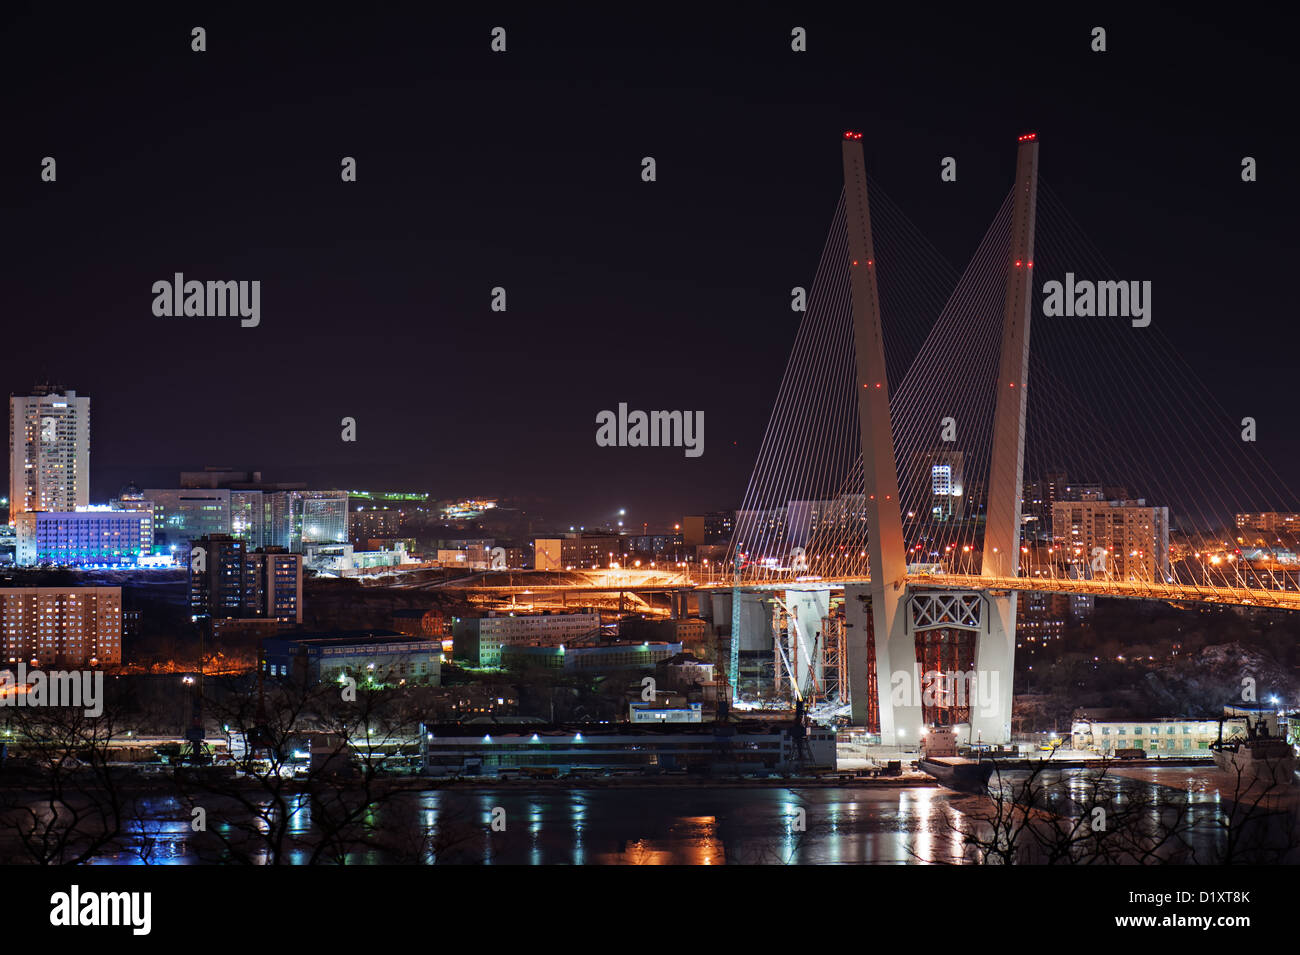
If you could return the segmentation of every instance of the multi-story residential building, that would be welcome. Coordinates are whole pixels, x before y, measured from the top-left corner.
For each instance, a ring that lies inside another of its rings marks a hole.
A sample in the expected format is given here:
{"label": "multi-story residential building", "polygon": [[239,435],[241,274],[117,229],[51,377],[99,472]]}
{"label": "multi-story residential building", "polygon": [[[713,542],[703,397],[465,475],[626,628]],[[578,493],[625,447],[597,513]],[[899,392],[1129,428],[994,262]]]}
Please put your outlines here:
{"label": "multi-story residential building", "polygon": [[733,541],[734,547],[739,550],[769,551],[774,548],[784,545],[787,541],[787,508],[783,506],[769,508],[743,509],[736,511]]}
{"label": "multi-story residential building", "polygon": [[627,553],[650,557],[655,560],[670,561],[679,559],[685,553],[683,536],[679,533],[631,535],[626,538]]}
{"label": "multi-story residential building", "polygon": [[1167,507],[1146,506],[1144,499],[1133,501],[1109,501],[1103,500],[1059,501],[1053,506],[1053,542],[1065,549],[1068,561],[1078,569],[1083,577],[1123,580],[1166,581],[1170,578],[1169,535],[1169,513]]}
{"label": "multi-story residential building", "polygon": [[[513,570],[530,567],[532,562],[531,553],[533,549],[529,546],[504,546],[506,568]],[[489,567],[494,559],[489,551]]]}
{"label": "multi-story residential building", "polygon": [[251,548],[247,542],[229,535],[209,535],[193,542],[189,554],[190,610],[195,619],[206,618],[214,620],[259,619],[282,623],[302,623],[302,581],[303,557],[277,548]]}
{"label": "multi-story residential building", "polygon": [[1019,596],[1016,619],[1016,646],[1033,654],[1046,650],[1058,656],[1070,612],[1070,595],[1028,590]]}
{"label": "multi-story residential building", "polygon": [[735,517],[732,511],[718,511],[697,515],[690,515],[682,518],[681,529],[684,543],[690,545],[705,545],[729,542],[732,534]]}
{"label": "multi-story residential building", "polygon": [[107,507],[86,507],[73,511],[27,511],[17,515],[15,563],[19,566],[34,566],[48,564],[71,567],[98,566],[135,566],[152,552],[152,513],[144,510],[119,510]]}
{"label": "multi-story residential building", "polygon": [[30,665],[85,666],[108,666],[121,664],[122,604],[121,587],[33,587],[29,588],[0,588],[0,625],[3,629],[3,656],[7,664],[24,662]]}
{"label": "multi-story residential building", "polygon": [[349,533],[352,543],[360,549],[366,549],[368,540],[376,538],[394,538],[399,534],[402,520],[401,511],[395,508],[380,508],[361,506],[349,514]]}
{"label": "multi-story residential building", "polygon": [[1258,513],[1240,513],[1235,515],[1236,526],[1239,532],[1250,533],[1263,533],[1277,535],[1286,534],[1293,537],[1300,536],[1300,513],[1284,512],[1260,512]]}
{"label": "multi-story residential building", "polygon": [[568,614],[489,615],[480,617],[453,618],[453,638],[456,657],[466,659],[479,666],[500,666],[502,647],[534,644],[551,647],[556,647],[598,634],[601,622],[598,611]]}
{"label": "multi-story residential building", "polygon": [[89,468],[90,398],[47,385],[35,388],[30,396],[12,396],[10,400],[10,456],[11,460],[9,522],[13,523],[17,515],[29,511],[72,511],[89,503]]}
{"label": "multi-story residential building", "polygon": [[577,534],[571,534],[557,538],[539,538],[535,540],[534,557],[534,567],[538,570],[589,569],[608,567],[612,563],[619,561],[625,545],[624,539],[618,536]]}
{"label": "multi-story residential building", "polygon": [[302,595],[303,559],[301,554],[288,553],[279,548],[258,548],[247,555],[246,563],[247,571],[256,587],[254,616],[264,617],[286,623],[301,623],[303,619]]}
{"label": "multi-story residential building", "polygon": [[785,510],[786,543],[793,547],[806,547],[816,534],[825,534],[833,522],[836,511],[836,503],[834,499],[824,500],[790,500]]}

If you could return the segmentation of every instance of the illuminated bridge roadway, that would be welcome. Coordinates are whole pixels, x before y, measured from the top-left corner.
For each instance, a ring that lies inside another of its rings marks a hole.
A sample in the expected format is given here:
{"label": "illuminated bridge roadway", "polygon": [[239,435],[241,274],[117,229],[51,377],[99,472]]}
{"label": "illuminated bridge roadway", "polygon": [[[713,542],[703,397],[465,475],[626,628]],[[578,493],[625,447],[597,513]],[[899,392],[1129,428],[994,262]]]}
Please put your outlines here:
{"label": "illuminated bridge roadway", "polygon": [[[1300,592],[1292,581],[1279,581],[1278,587],[1234,586],[1218,583],[1199,584],[1064,578],[1042,576],[994,577],[972,574],[910,573],[902,581],[910,588],[982,591],[1073,593],[1082,595],[1155,600],[1170,602],[1262,607],[1300,611]],[[737,581],[732,574],[702,571],[676,572],[588,571],[564,575],[581,579],[559,582],[530,582],[530,577],[552,580],[556,575],[549,572],[512,572],[509,584],[459,579],[437,589],[504,595],[538,595],[631,593],[648,594],[688,590],[729,590],[737,587],[747,591],[786,591],[839,589],[848,584],[869,584],[870,576],[834,577],[744,578]]]}

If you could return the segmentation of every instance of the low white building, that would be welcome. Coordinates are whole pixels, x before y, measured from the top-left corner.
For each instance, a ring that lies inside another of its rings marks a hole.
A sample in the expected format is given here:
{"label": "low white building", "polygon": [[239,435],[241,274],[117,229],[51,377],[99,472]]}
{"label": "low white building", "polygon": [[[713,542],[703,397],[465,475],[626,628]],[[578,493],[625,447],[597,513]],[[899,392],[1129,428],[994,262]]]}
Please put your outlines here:
{"label": "low white building", "polygon": [[[1219,723],[1217,719],[1181,719],[1156,718],[1144,720],[1075,720],[1072,725],[1072,749],[1089,750],[1112,756],[1117,750],[1140,749],[1151,755],[1169,756],[1182,755],[1208,755],[1208,745],[1218,739]],[[1245,720],[1241,718],[1228,718],[1223,723],[1223,739],[1245,735]]]}
{"label": "low white building", "polygon": [[392,549],[376,551],[355,551],[354,546],[348,543],[320,543],[304,545],[304,567],[317,573],[329,576],[355,576],[371,570],[403,566],[416,563],[406,552],[404,543],[398,541]]}

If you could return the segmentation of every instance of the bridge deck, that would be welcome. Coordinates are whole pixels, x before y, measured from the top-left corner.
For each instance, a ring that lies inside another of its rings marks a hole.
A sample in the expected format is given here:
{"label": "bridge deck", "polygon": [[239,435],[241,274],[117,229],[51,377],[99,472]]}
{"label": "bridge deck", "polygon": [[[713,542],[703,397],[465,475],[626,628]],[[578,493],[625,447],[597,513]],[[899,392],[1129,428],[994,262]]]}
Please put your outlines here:
{"label": "bridge deck", "polygon": [[[1084,595],[1300,610],[1300,594],[1298,590],[1113,580],[1034,577],[989,577],[972,574],[909,574],[904,579],[909,587],[975,591],[998,590],[1022,592],[1071,593]],[[523,594],[545,595],[549,594],[658,593],[687,589],[700,590],[730,590],[738,586],[745,590],[820,590],[870,582],[870,576],[836,577],[810,577],[783,579],[772,577],[734,579],[727,574],[707,575],[684,574],[670,579],[591,581],[563,584],[529,584],[524,581],[510,584],[479,584],[460,582],[448,585],[448,589],[461,589],[478,593]],[[527,574],[515,572],[515,579]]]}

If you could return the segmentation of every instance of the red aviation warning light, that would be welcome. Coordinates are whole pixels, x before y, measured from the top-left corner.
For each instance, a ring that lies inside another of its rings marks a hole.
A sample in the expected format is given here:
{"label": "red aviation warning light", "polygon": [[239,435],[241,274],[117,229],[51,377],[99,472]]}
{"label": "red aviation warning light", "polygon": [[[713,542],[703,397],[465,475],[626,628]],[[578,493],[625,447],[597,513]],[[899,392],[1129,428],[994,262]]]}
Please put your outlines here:
{"label": "red aviation warning light", "polygon": [[1018,142],[1036,141],[1036,133],[1029,133],[1018,136]]}
{"label": "red aviation warning light", "polygon": [[861,140],[863,136],[862,132],[845,131],[842,137],[846,140]]}

